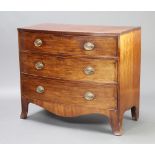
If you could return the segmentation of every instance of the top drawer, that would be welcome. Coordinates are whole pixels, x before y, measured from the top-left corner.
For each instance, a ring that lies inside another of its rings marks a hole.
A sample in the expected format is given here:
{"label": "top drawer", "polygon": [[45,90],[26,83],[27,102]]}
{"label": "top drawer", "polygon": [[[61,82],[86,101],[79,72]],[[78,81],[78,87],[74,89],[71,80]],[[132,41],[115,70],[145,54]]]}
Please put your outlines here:
{"label": "top drawer", "polygon": [[26,32],[23,31],[19,32],[19,39],[20,49],[23,50],[28,50],[53,54],[61,54],[72,55],[91,56],[116,56],[117,44],[117,39],[116,37],[112,37],[88,36],[81,36],[61,35],[56,35],[48,33],[34,32]]}

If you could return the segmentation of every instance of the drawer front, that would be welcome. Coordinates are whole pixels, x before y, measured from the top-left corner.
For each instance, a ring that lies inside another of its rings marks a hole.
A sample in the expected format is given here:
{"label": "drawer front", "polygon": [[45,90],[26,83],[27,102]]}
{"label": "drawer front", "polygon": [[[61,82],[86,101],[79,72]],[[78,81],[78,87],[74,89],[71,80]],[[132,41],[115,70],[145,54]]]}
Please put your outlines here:
{"label": "drawer front", "polygon": [[22,95],[31,99],[36,99],[49,102],[52,104],[52,103],[63,104],[81,105],[91,107],[106,109],[116,108],[117,104],[117,95],[116,86],[114,85],[108,85],[84,83],[85,82],[79,83],[81,82],[67,82],[60,80],[49,79],[43,78],[37,78],[32,76],[28,76],[21,74],[21,81]]}
{"label": "drawer front", "polygon": [[79,58],[69,57],[51,56],[43,54],[36,54],[28,52],[21,52],[21,61],[20,59],[21,65],[21,72],[26,73],[33,75],[35,75],[52,78],[60,78],[65,80],[86,81],[91,81],[105,83],[117,82],[117,64],[116,60],[112,60],[104,59],[106,60],[101,59],[97,59]]}
{"label": "drawer front", "polygon": [[89,36],[67,36],[61,35],[57,36],[52,34],[44,33],[21,32],[20,32],[20,46],[22,50],[33,50],[37,52],[41,52],[55,54],[62,54],[88,56],[104,56],[102,55],[109,56],[116,56],[117,44],[117,39],[114,37],[101,37],[93,36],[95,37]]}

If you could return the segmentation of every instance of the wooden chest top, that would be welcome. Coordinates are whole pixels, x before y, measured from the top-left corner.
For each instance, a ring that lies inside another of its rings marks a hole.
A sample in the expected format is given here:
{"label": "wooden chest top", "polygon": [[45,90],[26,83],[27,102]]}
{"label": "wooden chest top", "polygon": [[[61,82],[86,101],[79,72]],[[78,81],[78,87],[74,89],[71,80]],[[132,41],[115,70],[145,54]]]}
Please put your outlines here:
{"label": "wooden chest top", "polygon": [[109,26],[87,25],[78,25],[58,24],[54,24],[48,23],[46,24],[42,24],[31,26],[20,28],[18,28],[18,30],[31,31],[40,31],[56,33],[71,34],[75,34],[92,35],[109,35],[113,35],[115,36],[132,31],[138,29],[140,29],[140,27],[126,26]]}

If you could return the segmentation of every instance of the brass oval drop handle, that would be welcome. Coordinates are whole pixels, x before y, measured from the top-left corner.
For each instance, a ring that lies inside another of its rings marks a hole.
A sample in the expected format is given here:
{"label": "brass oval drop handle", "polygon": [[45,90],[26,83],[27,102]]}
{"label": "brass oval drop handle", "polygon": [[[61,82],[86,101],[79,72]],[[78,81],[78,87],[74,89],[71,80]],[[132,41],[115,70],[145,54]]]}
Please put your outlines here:
{"label": "brass oval drop handle", "polygon": [[43,86],[37,86],[36,88],[36,92],[40,94],[44,92],[44,90],[45,90]]}
{"label": "brass oval drop handle", "polygon": [[87,75],[91,75],[95,73],[95,69],[93,67],[89,66],[88,66],[84,69],[84,73]]}
{"label": "brass oval drop handle", "polygon": [[45,68],[44,67],[44,66],[43,62],[38,62],[35,64],[35,68],[38,70]]}
{"label": "brass oval drop handle", "polygon": [[40,47],[42,44],[42,40],[40,39],[35,39],[34,44],[36,47]]}
{"label": "brass oval drop handle", "polygon": [[84,42],[84,48],[86,51],[90,51],[94,49],[95,45],[94,44],[90,42],[86,42],[85,44]]}
{"label": "brass oval drop handle", "polygon": [[89,91],[85,93],[84,96],[85,100],[90,101],[94,99],[95,97],[95,95],[91,92]]}

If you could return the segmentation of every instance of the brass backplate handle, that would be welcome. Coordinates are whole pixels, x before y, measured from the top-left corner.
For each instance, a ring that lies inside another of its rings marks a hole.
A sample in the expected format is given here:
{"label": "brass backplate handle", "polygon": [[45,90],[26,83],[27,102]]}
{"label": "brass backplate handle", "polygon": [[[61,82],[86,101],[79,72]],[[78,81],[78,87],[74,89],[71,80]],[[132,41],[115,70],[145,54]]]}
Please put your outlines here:
{"label": "brass backplate handle", "polygon": [[41,94],[41,93],[45,92],[43,91],[45,90],[43,86],[37,86],[36,91],[36,92]]}
{"label": "brass backplate handle", "polygon": [[34,45],[37,47],[40,47],[42,44],[42,40],[41,39],[37,39],[34,41]]}
{"label": "brass backplate handle", "polygon": [[90,42],[86,42],[85,44],[84,42],[84,48],[86,51],[90,51],[94,49],[95,45],[94,44]]}
{"label": "brass backplate handle", "polygon": [[84,96],[85,100],[90,101],[94,99],[95,97],[95,95],[91,92],[89,91],[85,93]]}

